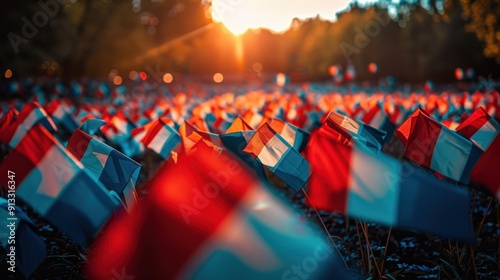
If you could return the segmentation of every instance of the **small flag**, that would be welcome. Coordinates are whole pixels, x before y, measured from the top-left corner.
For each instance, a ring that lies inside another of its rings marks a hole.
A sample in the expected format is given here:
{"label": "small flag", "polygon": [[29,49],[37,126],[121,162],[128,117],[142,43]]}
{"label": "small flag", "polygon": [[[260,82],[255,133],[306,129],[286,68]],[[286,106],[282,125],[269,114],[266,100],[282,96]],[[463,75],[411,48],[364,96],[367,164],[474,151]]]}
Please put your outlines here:
{"label": "small flag", "polygon": [[106,124],[107,123],[103,120],[97,119],[87,119],[80,128],[80,130],[90,135],[94,135],[99,131],[102,126]]}
{"label": "small flag", "polygon": [[374,107],[365,114],[361,120],[366,124],[372,127],[385,132],[388,137],[385,137],[385,141],[390,141],[394,132],[396,128],[394,124],[390,120],[386,114],[381,104],[377,103]]}
{"label": "small flag", "polygon": [[47,113],[37,102],[31,102],[24,105],[23,109],[19,113],[17,118],[18,122],[22,124],[26,129],[30,129],[32,127],[36,124],[39,123],[45,127],[49,132],[53,133],[57,131],[57,128],[51,117]]}
{"label": "small flag", "polygon": [[417,107],[417,109],[399,126],[394,133],[401,141],[404,145],[405,146],[407,146],[409,137],[415,125],[417,119],[419,115],[429,116],[429,114],[424,111],[421,107]]}
{"label": "small flag", "polygon": [[184,121],[179,129],[179,131],[185,151],[189,153],[190,151],[198,141],[204,141],[208,146],[212,147],[215,151],[219,151],[223,149],[223,144],[219,136],[219,135],[208,132],[202,131],[199,130],[188,122]]}
{"label": "small flag", "polygon": [[500,137],[497,136],[492,142],[487,149],[479,159],[477,163],[472,171],[471,177],[471,181],[473,184],[483,186],[490,190],[492,194],[496,195],[500,200],[500,177],[498,171],[498,163],[500,156]]}
{"label": "small flag", "polygon": [[66,132],[71,133],[78,128],[77,122],[73,117],[68,106],[63,102],[58,99],[56,99],[50,103],[46,107],[46,111],[52,118],[55,124],[64,129]]}
{"label": "small flag", "polygon": [[271,170],[271,172],[275,174],[296,191],[299,191],[304,185],[309,178],[310,170],[309,165],[305,158],[301,155],[284,139],[267,124],[269,123],[265,123],[258,129],[243,151],[249,154]]}
{"label": "small flag", "polygon": [[488,149],[489,146],[497,136],[500,130],[500,125],[481,107],[479,107],[466,119],[456,128],[456,131],[463,135],[470,140],[484,151]]}
{"label": "small flag", "polygon": [[244,162],[248,166],[257,173],[260,178],[266,178],[264,170],[261,164],[254,158],[245,152],[243,151],[249,142],[256,132],[253,128],[248,125],[241,117],[237,117],[230,126],[227,130],[226,134],[219,135],[221,139],[225,148]]}
{"label": "small flag", "polygon": [[217,133],[223,133],[227,131],[230,127],[234,121],[234,117],[232,115],[222,111],[213,124],[213,128],[211,129]]}
{"label": "small flag", "polygon": [[245,120],[238,116],[235,119],[231,125],[226,131],[226,133],[231,133],[235,132],[248,131],[254,130],[250,125],[245,122]]}
{"label": "small flag", "polygon": [[382,148],[386,132],[376,129],[367,125],[360,121],[356,121],[353,119],[341,114],[334,111],[331,111],[328,116],[329,120],[334,122],[339,125],[342,129],[346,130],[357,142],[363,145],[371,150],[375,153],[379,152]]}
{"label": "small flag", "polygon": [[[76,129],[68,142],[67,149],[75,158],[81,162],[86,169],[93,177],[104,185],[108,190],[113,191],[118,194],[125,203],[128,211],[137,201],[137,196],[135,190],[132,186],[135,186],[140,172],[141,165],[111,147],[96,139],[79,129]],[[128,192],[129,196],[125,196]]]}
{"label": "small flag", "polygon": [[[16,195],[30,205],[43,217],[47,219],[71,238],[81,244],[86,244],[100,229],[117,206],[117,201],[112,198],[105,189],[86,172],[83,167],[73,156],[68,154],[59,142],[43,126],[37,125],[31,129],[27,133],[12,152],[4,160],[0,166],[1,174],[7,174],[9,170],[14,173],[17,185]],[[4,190],[8,189],[8,178],[1,176],[0,183]]]}
{"label": "small flag", "polygon": [[443,175],[464,184],[470,183],[470,174],[474,166],[482,153],[480,149],[470,141],[432,119],[426,114],[419,111],[419,108],[404,124],[397,130],[396,134],[405,145],[406,149],[403,156],[423,166],[438,172]]}
{"label": "small flag", "polygon": [[266,120],[264,116],[257,112],[252,111],[250,110],[244,114],[243,118],[247,124],[248,123],[252,128],[256,129],[259,128],[262,124],[266,122]]}
{"label": "small flag", "polygon": [[275,118],[271,121],[270,125],[272,129],[279,133],[283,138],[299,152],[303,150],[307,144],[309,137],[309,132],[303,130],[291,124]]}
{"label": "small flag", "polygon": [[0,142],[5,144],[12,148],[16,148],[15,147],[26,133],[27,129],[21,125],[17,120],[18,112],[15,108],[11,108],[9,111],[0,118],[0,131],[3,131],[0,134]]}
{"label": "small flag", "polygon": [[144,136],[141,141],[147,148],[153,150],[165,159],[166,159],[170,156],[170,152],[181,142],[181,138],[179,134],[172,127],[168,125],[160,118],[153,122]]}

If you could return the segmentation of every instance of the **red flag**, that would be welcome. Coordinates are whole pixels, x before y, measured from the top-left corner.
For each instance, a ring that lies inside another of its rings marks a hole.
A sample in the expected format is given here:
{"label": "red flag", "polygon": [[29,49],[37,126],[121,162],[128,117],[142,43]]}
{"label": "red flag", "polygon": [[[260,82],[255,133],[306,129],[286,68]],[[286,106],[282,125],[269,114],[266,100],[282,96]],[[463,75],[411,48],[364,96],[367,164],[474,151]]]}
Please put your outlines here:
{"label": "red flag", "polygon": [[471,176],[471,181],[476,184],[481,185],[486,187],[494,194],[500,199],[500,177],[498,173],[498,161],[500,157],[500,137],[497,136],[486,151],[480,158],[472,171]]}
{"label": "red flag", "polygon": [[[290,210],[268,193],[251,174],[244,169],[239,162],[223,153],[219,156],[202,142],[198,142],[196,154],[179,159],[178,165],[170,168],[164,165],[150,182],[151,192],[133,212],[130,217],[123,217],[111,226],[97,241],[90,261],[89,270],[92,279],[111,279],[116,273],[142,279],[280,279],[287,275],[294,276],[289,267],[300,262],[322,248],[316,245],[317,235],[311,232],[306,235],[296,233],[290,230],[289,224],[295,220]],[[339,256],[332,249],[331,256],[320,263],[307,279],[325,279],[325,273],[336,275],[337,279],[348,279]]]}
{"label": "red flag", "polygon": [[407,146],[409,137],[411,132],[415,126],[416,120],[420,114],[424,114],[422,115],[428,116],[428,114],[423,110],[419,107],[407,118],[407,120],[403,122],[399,128],[394,132],[397,137],[398,137],[405,146]]}

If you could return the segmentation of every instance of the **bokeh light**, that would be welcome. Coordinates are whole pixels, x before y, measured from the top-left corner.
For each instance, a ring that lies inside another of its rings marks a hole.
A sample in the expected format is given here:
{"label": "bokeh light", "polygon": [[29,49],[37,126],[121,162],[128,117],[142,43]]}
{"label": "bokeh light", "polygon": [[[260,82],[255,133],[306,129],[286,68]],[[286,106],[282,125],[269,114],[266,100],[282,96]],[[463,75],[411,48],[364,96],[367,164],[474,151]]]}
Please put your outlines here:
{"label": "bokeh light", "polygon": [[369,72],[373,74],[377,73],[378,71],[378,66],[377,64],[372,62],[373,63],[369,63],[368,68]]}
{"label": "bokeh light", "polygon": [[281,87],[285,85],[287,82],[287,77],[286,75],[282,73],[278,73],[276,77],[276,84]]}
{"label": "bokeh light", "polygon": [[220,83],[224,80],[224,76],[220,73],[216,73],[215,75],[214,73],[213,79],[215,83]]}
{"label": "bokeh light", "polygon": [[131,71],[129,74],[129,79],[132,80],[137,80],[139,76],[138,72],[136,71]]}
{"label": "bokeh light", "polygon": [[171,83],[173,80],[173,75],[169,73],[166,73],[165,75],[164,73],[163,80],[166,83]]}
{"label": "bokeh light", "polygon": [[338,75],[340,70],[338,70],[340,69],[336,66],[333,65],[329,67],[328,71],[331,76],[336,76]]}
{"label": "bokeh light", "polygon": [[12,77],[13,73],[11,69],[7,69],[4,74],[4,77],[8,79]]}
{"label": "bokeh light", "polygon": [[455,78],[458,80],[463,80],[464,76],[464,72],[463,69],[459,68],[456,68],[455,71]]}
{"label": "bokeh light", "polygon": [[113,79],[113,83],[116,85],[121,85],[123,81],[122,78],[122,77],[117,75],[117,77],[116,75]]}
{"label": "bokeh light", "polygon": [[260,73],[262,71],[263,67],[261,63],[257,62],[253,64],[252,68],[255,72]]}

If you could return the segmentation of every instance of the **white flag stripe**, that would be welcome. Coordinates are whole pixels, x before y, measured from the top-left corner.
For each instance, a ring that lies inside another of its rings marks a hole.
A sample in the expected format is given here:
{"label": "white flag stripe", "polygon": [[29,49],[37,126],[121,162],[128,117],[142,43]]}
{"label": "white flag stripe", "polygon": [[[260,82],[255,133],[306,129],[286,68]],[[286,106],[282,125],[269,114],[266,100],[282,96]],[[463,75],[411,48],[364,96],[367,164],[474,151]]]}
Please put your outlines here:
{"label": "white flag stripe", "polygon": [[275,135],[265,144],[265,145],[261,151],[258,156],[259,159],[263,164],[272,168],[278,163],[280,159],[288,150],[288,146],[284,143]]}

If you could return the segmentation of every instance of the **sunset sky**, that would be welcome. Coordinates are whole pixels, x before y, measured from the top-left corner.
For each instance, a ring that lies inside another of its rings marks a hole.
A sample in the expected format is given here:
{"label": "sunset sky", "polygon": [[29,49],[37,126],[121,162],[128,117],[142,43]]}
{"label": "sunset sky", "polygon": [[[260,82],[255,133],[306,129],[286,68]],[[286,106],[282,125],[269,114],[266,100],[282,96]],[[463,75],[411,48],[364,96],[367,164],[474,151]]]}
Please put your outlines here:
{"label": "sunset sky", "polygon": [[[220,21],[232,32],[236,34],[241,34],[251,28],[267,28],[275,32],[284,32],[289,28],[294,18],[306,19],[314,17],[319,14],[321,18],[329,20],[335,20],[335,13],[343,11],[353,0],[310,0],[306,1],[302,0],[212,0],[212,16],[216,21]],[[361,4],[375,2],[377,0],[362,0],[357,2]]]}

